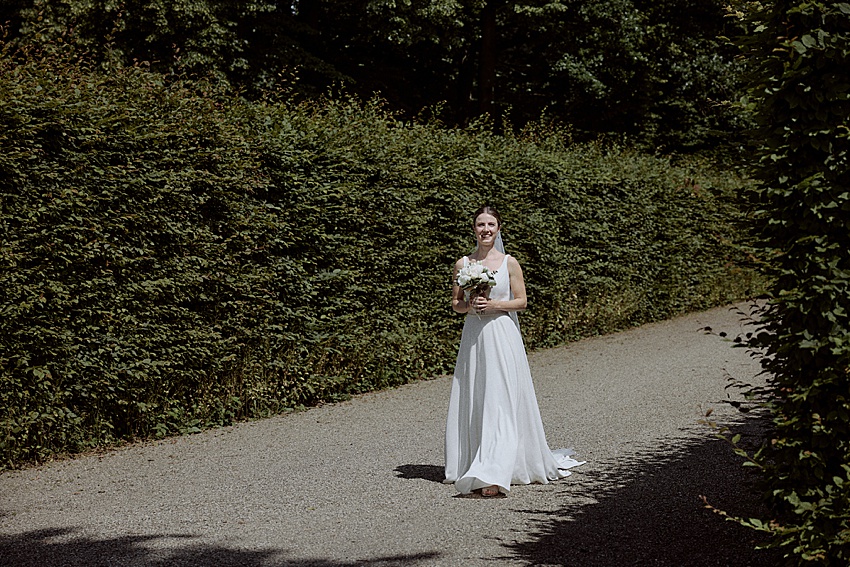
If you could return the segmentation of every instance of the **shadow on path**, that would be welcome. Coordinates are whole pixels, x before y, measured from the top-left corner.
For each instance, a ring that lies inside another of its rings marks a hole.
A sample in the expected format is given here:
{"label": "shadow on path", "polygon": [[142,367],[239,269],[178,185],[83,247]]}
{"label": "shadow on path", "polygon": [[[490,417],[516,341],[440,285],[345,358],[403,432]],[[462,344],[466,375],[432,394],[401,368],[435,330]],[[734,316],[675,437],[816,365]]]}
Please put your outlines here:
{"label": "shadow on path", "polygon": [[[763,517],[767,514],[761,502],[752,469],[742,467],[742,461],[726,442],[711,437],[706,428],[692,438],[673,441],[668,445],[633,454],[617,463],[605,463],[571,478],[573,485],[565,494],[587,498],[590,502],[567,506],[557,511],[523,510],[534,517],[528,541],[508,545],[514,556],[531,564],[591,567],[631,566],[734,567],[775,567],[783,564],[782,554],[774,550],[754,550],[756,544],[766,542],[761,534],[724,519],[703,507],[700,496],[704,495],[712,505],[733,515]],[[756,445],[763,436],[758,418],[751,418],[731,428],[742,435],[742,444]]]}
{"label": "shadow on path", "polygon": [[444,467],[435,465],[400,465],[395,470],[398,478],[407,479],[421,479],[434,482],[441,483],[445,480],[445,472]]}
{"label": "shadow on path", "polygon": [[[237,549],[208,543],[190,542],[195,536],[169,535],[125,536],[108,539],[96,539],[85,536],[68,529],[52,529],[35,531],[13,536],[0,535],[0,565],[11,567],[243,567],[276,567],[280,566],[309,567],[335,567],[416,565],[420,562],[438,560],[438,554],[422,554],[342,561],[319,559],[287,559],[285,550],[259,550]],[[179,546],[161,547],[162,540],[187,540]]]}

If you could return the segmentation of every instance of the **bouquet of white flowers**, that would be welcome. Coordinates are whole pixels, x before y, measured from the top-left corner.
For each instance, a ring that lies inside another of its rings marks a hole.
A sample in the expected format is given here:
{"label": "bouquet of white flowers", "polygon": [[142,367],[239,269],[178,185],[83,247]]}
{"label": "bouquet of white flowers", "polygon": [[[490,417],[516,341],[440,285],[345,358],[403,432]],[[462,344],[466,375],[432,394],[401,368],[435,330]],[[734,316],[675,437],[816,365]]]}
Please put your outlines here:
{"label": "bouquet of white flowers", "polygon": [[496,285],[495,276],[496,272],[489,269],[480,261],[470,260],[467,264],[460,269],[457,275],[456,284],[467,293],[467,297],[474,296],[487,295],[490,288]]}

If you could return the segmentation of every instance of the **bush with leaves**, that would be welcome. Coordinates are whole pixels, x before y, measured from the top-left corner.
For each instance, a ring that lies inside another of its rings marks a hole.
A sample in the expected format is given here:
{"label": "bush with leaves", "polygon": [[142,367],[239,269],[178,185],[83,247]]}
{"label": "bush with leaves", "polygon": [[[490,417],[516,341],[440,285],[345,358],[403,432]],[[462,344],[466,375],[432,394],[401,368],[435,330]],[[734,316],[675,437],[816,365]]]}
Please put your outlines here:
{"label": "bush with leaves", "polygon": [[850,565],[850,248],[847,241],[850,234],[850,3],[788,1],[746,4],[740,14],[748,13],[750,33],[739,40],[753,66],[749,105],[759,125],[756,175],[764,182],[752,195],[759,210],[759,226],[773,278],[771,301],[762,316],[762,325],[749,344],[764,355],[763,366],[770,379],[767,407],[771,410],[773,429],[769,443],[750,461],[761,466],[768,486],[767,498],[776,508],[777,516],[769,521],[757,519],[743,522],[776,535],[773,544],[785,548],[788,556],[801,564]]}
{"label": "bush with leaves", "polygon": [[531,128],[520,137],[497,136],[483,123],[464,129],[400,122],[379,104],[339,100],[310,104],[248,103],[207,82],[168,81],[141,66],[98,70],[63,55],[5,51],[0,58],[0,290],[0,468],[128,439],[163,436],[269,414],[446,372],[452,365],[462,320],[451,313],[449,295],[453,261],[473,248],[470,213],[483,201],[493,201],[504,211],[506,245],[525,267],[531,303],[522,325],[530,348],[540,347],[715,305],[750,292],[760,282],[739,245],[735,197],[742,181],[698,163],[680,164],[619,149],[567,145],[553,132]]}
{"label": "bush with leaves", "polygon": [[732,50],[717,38],[726,31],[722,0],[586,0],[578,3],[561,0],[404,0],[297,0],[287,3],[264,0],[123,0],[119,2],[71,0],[15,0],[10,7],[0,8],[0,24],[11,19],[10,34],[23,42],[42,45],[69,40],[103,62],[148,61],[159,72],[213,74],[252,95],[297,73],[299,91],[312,97],[340,81],[367,97],[376,92],[410,116],[439,104],[445,119],[462,125],[483,112],[522,125],[545,113],[571,125],[575,136],[626,135],[651,147],[673,148],[681,151],[714,150],[740,131],[739,116],[721,102],[737,97],[739,72]]}

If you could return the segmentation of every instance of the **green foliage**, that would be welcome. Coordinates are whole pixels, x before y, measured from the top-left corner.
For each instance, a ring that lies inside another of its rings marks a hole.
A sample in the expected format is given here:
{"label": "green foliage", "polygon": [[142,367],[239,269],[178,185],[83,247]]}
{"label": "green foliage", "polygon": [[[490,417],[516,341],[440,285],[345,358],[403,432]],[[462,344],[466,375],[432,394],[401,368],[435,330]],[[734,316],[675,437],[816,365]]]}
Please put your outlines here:
{"label": "green foliage", "polygon": [[740,41],[753,65],[750,106],[759,125],[758,174],[764,183],[752,196],[760,211],[760,230],[773,273],[772,300],[763,317],[763,326],[750,344],[764,351],[763,365],[771,380],[769,404],[774,428],[770,442],[757,457],[763,464],[771,502],[777,507],[777,519],[752,525],[774,532],[776,543],[798,562],[842,566],[850,563],[850,327],[850,249],[847,244],[850,231],[850,143],[850,4],[843,2],[807,2],[787,1],[770,3],[750,14],[751,33]]}
{"label": "green foliage", "polygon": [[248,65],[245,30],[267,13],[275,11],[275,4],[262,0],[243,2],[228,0],[186,0],[179,2],[163,0],[86,1],[72,0],[31,0],[28,6],[21,9],[22,26],[20,31],[25,38],[37,44],[49,44],[59,40],[72,41],[91,55],[111,64],[129,64],[137,60],[147,61],[153,68],[175,73],[216,74],[222,77],[235,76]]}
{"label": "green foliage", "polygon": [[[722,0],[592,0],[580,2],[537,0],[494,1],[418,0],[303,0],[287,3],[223,0],[128,0],[123,2],[68,0],[31,0],[9,14],[14,19],[12,34],[43,46],[64,38],[111,65],[145,61],[162,73],[214,75],[252,96],[276,85],[292,82],[295,73],[299,92],[313,98],[340,83],[367,99],[377,92],[395,109],[414,117],[424,108],[440,107],[443,121],[462,125],[484,112],[519,127],[546,114],[572,126],[576,135],[590,140],[601,134],[625,135],[664,150],[713,149],[740,127],[739,118],[724,101],[736,98],[740,72],[730,49],[717,39],[726,29]],[[495,83],[492,102],[485,94],[491,81]],[[494,39],[485,45],[484,35]]]}
{"label": "green foliage", "polygon": [[[481,110],[469,104],[480,99],[481,68],[486,57],[496,58],[497,98],[493,114],[521,125],[545,113],[570,125],[576,134],[590,139],[601,133],[625,134],[653,146],[682,149],[712,148],[741,126],[739,117],[723,102],[736,97],[740,72],[733,53],[717,36],[725,32],[724,3],[716,0],[647,2],[636,0],[614,0],[575,2],[524,0],[507,2],[414,0],[402,3],[378,0],[351,2],[322,1],[322,31],[335,50],[352,54],[350,63],[338,58],[336,64],[359,83],[354,88],[367,93],[376,90],[415,109],[443,102],[459,122]],[[481,44],[484,25],[482,15],[487,5],[497,6],[496,52],[489,55]],[[368,72],[357,71],[365,63]]]}
{"label": "green foliage", "polygon": [[539,125],[516,137],[497,136],[482,122],[464,130],[402,122],[376,102],[364,105],[345,100],[307,104],[247,103],[208,82],[169,81],[139,65],[104,73],[66,57],[4,51],[0,61],[0,290],[0,467],[129,439],[163,436],[269,414],[450,371],[462,322],[450,309],[450,277],[454,261],[473,247],[470,213],[483,201],[494,201],[504,213],[506,243],[525,268],[531,303],[522,325],[531,349],[715,305],[749,293],[759,284],[739,245],[735,198],[742,181],[697,162],[677,164],[619,149],[568,145],[558,134]]}

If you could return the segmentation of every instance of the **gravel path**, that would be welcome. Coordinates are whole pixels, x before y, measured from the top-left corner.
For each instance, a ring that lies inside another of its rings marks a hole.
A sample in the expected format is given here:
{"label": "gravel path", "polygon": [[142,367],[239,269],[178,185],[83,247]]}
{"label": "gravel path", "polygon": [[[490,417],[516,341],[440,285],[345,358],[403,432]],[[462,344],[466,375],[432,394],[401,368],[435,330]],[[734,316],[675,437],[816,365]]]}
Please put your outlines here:
{"label": "gravel path", "polygon": [[760,369],[745,351],[700,330],[706,326],[735,335],[744,330],[734,309],[720,308],[532,354],[530,358],[547,437],[552,448],[573,447],[589,462],[556,484],[514,487],[508,499],[488,500],[455,498],[454,487],[442,484],[442,435],[451,379],[442,377],[297,413],[0,475],[0,566],[213,566],[222,567],[400,565],[427,566],[559,565],[568,566],[776,566],[777,556],[751,550],[754,534],[703,509],[699,496],[733,513],[753,515],[759,508],[746,474],[726,443],[713,439],[708,428],[697,423],[708,411],[752,440],[759,436],[759,420],[737,411],[723,400],[741,397],[727,386],[727,375],[751,381]]}

